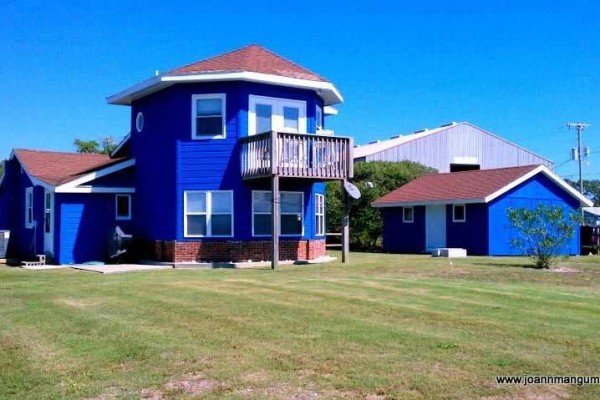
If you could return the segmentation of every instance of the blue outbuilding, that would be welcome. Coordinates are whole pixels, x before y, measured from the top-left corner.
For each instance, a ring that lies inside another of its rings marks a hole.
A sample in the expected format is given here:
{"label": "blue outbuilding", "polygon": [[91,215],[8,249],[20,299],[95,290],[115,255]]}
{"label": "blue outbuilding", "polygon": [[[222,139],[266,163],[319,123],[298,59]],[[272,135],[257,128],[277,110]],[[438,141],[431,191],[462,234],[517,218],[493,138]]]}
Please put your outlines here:
{"label": "blue outbuilding", "polygon": [[325,254],[325,180],[344,180],[352,176],[352,139],[335,135],[325,128],[325,116],[338,113],[332,106],[342,102],[342,96],[330,81],[257,45],[252,45],[234,51],[158,74],[108,98],[108,103],[130,107],[129,133],[110,156],[16,150],[9,159],[0,186],[0,229],[11,229],[11,255],[22,259],[45,253],[61,264],[106,259],[108,234],[118,225],[133,238],[139,258],[170,262],[270,260],[272,252],[272,231],[280,238],[280,259],[315,259]]}
{"label": "blue outbuilding", "polygon": [[[383,247],[385,252],[414,253],[429,252],[437,248],[465,248],[470,255],[491,255],[495,256],[520,255],[519,251],[509,244],[516,233],[510,226],[507,212],[508,208],[525,208],[534,209],[539,203],[563,207],[566,213],[577,212],[580,207],[592,205],[590,201],[543,165],[517,167],[425,175],[395,190],[373,202],[372,206],[382,209],[384,223],[383,234]],[[579,254],[579,230],[565,248],[561,250],[564,254]]]}

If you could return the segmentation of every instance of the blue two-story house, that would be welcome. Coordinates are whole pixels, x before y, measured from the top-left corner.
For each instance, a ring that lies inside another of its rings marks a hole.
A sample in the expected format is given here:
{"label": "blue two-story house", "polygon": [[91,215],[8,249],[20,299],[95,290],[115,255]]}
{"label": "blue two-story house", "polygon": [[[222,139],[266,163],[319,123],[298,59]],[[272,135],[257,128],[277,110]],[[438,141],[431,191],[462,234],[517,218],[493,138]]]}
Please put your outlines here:
{"label": "blue two-story house", "polygon": [[[252,45],[237,50],[163,73],[135,85],[108,98],[110,104],[130,106],[130,132],[113,153],[95,165],[86,161],[90,154],[68,154],[82,161],[70,162],[71,170],[56,174],[58,182],[43,179],[44,160],[24,161],[23,151],[14,151],[7,163],[7,172],[0,186],[0,210],[9,210],[0,220],[0,227],[14,231],[11,247],[17,257],[30,257],[41,249],[60,263],[77,263],[106,258],[106,235],[116,224],[135,237],[136,251],[140,258],[171,262],[269,260],[273,251],[272,232],[280,239],[280,259],[315,259],[325,254],[325,180],[349,178],[352,174],[352,139],[332,135],[325,127],[325,116],[337,112],[332,106],[343,101],[338,89],[329,81],[259,46]],[[52,243],[44,237],[45,230],[52,230]],[[45,196],[51,196],[53,203],[45,204]],[[52,161],[61,165],[59,155]]]}

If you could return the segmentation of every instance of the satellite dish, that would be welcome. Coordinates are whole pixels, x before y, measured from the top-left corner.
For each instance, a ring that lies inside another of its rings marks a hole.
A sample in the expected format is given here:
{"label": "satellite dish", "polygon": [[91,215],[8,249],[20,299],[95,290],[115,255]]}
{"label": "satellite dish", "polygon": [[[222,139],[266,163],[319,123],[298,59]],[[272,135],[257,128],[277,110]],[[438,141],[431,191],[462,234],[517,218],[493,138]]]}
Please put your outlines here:
{"label": "satellite dish", "polygon": [[360,191],[357,186],[351,183],[346,180],[345,179],[343,184],[345,190],[349,196],[356,200],[360,199],[361,195]]}

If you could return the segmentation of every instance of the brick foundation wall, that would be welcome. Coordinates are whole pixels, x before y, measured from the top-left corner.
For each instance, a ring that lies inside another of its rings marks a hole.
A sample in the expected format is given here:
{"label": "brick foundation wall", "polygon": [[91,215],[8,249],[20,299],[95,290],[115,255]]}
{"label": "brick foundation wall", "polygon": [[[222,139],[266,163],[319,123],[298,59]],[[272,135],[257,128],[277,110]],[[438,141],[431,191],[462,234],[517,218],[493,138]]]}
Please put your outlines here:
{"label": "brick foundation wall", "polygon": [[[265,241],[153,241],[144,246],[144,255],[158,261],[173,262],[226,262],[269,261],[271,257],[271,241]],[[280,260],[311,260],[325,255],[326,250],[325,239],[316,240],[280,240]]]}

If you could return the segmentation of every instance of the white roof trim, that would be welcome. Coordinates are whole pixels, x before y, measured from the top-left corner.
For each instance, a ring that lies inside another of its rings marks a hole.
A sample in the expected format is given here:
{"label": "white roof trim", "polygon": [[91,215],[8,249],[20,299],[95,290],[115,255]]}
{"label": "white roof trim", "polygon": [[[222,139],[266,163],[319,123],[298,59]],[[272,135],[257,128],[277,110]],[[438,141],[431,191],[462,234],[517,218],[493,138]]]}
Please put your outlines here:
{"label": "white roof trim", "polygon": [[593,202],[588,199],[572,187],[562,179],[549,170],[546,166],[541,165],[500,189],[484,198],[474,199],[451,199],[430,201],[412,202],[393,202],[376,204],[376,202],[371,203],[371,207],[378,208],[401,207],[431,205],[454,204],[467,204],[488,203],[501,196],[507,192],[540,173],[545,175],[573,197],[578,200],[581,206],[592,206]]}
{"label": "white roof trim", "polygon": [[188,82],[242,81],[248,81],[314,90],[322,97],[326,106],[343,102],[343,97],[334,85],[329,82],[308,80],[254,72],[240,71],[234,72],[211,72],[183,75],[172,75],[164,74],[146,80],[107,98],[108,104],[127,105],[131,105],[132,101],[177,83]]}
{"label": "white roof trim", "polygon": [[[131,159],[120,163],[112,165],[103,169],[98,170],[66,183],[56,187],[55,190],[56,193],[89,193],[87,192],[79,192],[75,190],[84,188],[78,187],[83,184],[105,176],[124,169],[129,167],[135,165],[135,159]],[[96,189],[104,189],[102,188],[93,188]]]}
{"label": "white roof trim", "polygon": [[110,153],[110,157],[113,158],[118,152],[127,142],[131,137],[131,132],[129,132],[120,142],[114,150]]}
{"label": "white roof trim", "polygon": [[332,106],[325,106],[323,110],[324,114],[324,115],[328,116],[329,115],[338,115],[338,109]]}
{"label": "white roof trim", "polygon": [[593,202],[588,199],[582,194],[572,187],[562,179],[556,175],[545,166],[541,165],[538,167],[502,188],[495,192],[489,195],[484,199],[486,204],[488,203],[539,173],[542,173],[557,184],[570,195],[579,201],[581,206],[592,206]]}
{"label": "white roof trim", "polygon": [[131,194],[135,193],[135,188],[131,187],[101,187],[81,186],[83,187],[78,187],[66,189],[57,190],[56,193],[131,193]]}

